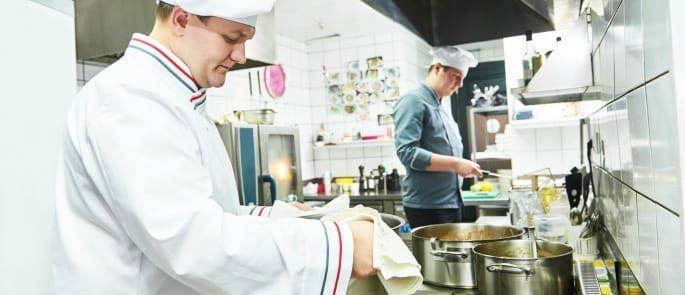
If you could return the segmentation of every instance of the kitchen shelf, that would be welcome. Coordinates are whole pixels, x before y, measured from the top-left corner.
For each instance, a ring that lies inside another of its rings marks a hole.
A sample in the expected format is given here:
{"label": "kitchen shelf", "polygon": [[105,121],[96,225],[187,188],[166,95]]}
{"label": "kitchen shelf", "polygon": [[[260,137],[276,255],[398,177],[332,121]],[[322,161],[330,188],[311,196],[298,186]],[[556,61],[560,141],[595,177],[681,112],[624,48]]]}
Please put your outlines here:
{"label": "kitchen shelf", "polygon": [[506,160],[511,159],[511,155],[509,153],[501,152],[476,152],[474,155],[474,159],[476,160],[491,159],[497,159]]}
{"label": "kitchen shelf", "polygon": [[320,146],[313,146],[314,150],[325,150],[329,149],[350,148],[370,147],[383,146],[394,146],[395,142],[394,140],[356,140],[358,141],[340,142],[335,144]]}
{"label": "kitchen shelf", "polygon": [[512,128],[519,129],[547,128],[556,127],[579,126],[580,120],[584,117],[567,117],[569,118],[553,119],[541,120],[537,119],[515,120],[508,123]]}
{"label": "kitchen shelf", "polygon": [[526,92],[527,87],[512,88],[511,93],[525,105],[532,105],[553,103],[566,102],[571,102],[587,100],[597,100],[601,99],[600,86],[584,86],[582,87],[555,90],[537,91]]}
{"label": "kitchen shelf", "polygon": [[471,108],[471,112],[475,114],[476,113],[497,113],[504,114],[508,112],[508,108],[507,104],[502,106],[488,107],[475,107]]}

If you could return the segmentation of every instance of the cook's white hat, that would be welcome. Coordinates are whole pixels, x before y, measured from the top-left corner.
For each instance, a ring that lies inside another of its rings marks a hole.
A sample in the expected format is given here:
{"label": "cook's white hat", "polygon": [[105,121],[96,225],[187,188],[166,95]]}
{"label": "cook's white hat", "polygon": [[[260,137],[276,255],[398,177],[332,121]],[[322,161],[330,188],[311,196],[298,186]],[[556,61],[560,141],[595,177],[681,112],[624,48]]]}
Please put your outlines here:
{"label": "cook's white hat", "polygon": [[[249,25],[254,27],[256,23],[257,15],[269,12],[273,7],[275,0],[161,0],[169,5],[179,6],[190,13],[203,16],[213,16]],[[155,0],[159,3],[159,0]]]}
{"label": "cook's white hat", "polygon": [[452,67],[460,70],[465,76],[468,72],[469,68],[477,66],[478,62],[476,58],[469,51],[453,46],[446,46],[442,47],[438,47],[431,49],[430,53],[433,57],[431,64],[432,65],[439,63],[445,66]]}

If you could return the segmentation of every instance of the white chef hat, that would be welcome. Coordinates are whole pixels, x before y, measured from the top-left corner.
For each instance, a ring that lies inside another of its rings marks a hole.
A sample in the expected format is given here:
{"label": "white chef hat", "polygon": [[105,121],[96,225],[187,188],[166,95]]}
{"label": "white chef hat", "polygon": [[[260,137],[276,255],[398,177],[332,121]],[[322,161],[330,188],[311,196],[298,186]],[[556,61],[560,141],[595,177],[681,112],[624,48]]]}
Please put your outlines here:
{"label": "white chef hat", "polygon": [[203,16],[213,16],[249,25],[254,27],[256,24],[257,15],[269,12],[273,7],[275,0],[156,0],[158,4],[161,1],[171,5],[178,6],[191,13]]}
{"label": "white chef hat", "polygon": [[430,53],[433,57],[431,64],[432,65],[439,63],[445,66],[455,68],[459,70],[465,75],[467,75],[469,68],[477,66],[478,62],[476,58],[469,51],[453,46],[444,46],[442,47],[437,47],[430,50]]}

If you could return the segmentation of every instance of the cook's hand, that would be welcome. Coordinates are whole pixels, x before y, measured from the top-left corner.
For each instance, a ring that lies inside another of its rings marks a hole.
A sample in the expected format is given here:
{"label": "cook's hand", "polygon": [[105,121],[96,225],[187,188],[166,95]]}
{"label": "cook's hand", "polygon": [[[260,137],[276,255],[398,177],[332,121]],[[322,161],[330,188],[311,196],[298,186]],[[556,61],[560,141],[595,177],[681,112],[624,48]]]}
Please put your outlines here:
{"label": "cook's hand", "polygon": [[287,204],[289,204],[294,207],[300,210],[307,211],[311,210],[313,209],[309,206],[298,202],[291,202]]}
{"label": "cook's hand", "polygon": [[353,236],[354,248],[353,258],[352,277],[357,279],[361,279],[376,274],[377,270],[373,268],[373,238],[374,228],[372,222],[365,220],[356,220],[348,223]]}
{"label": "cook's hand", "polygon": [[458,158],[457,157],[455,165],[455,172],[459,175],[465,178],[478,177],[482,177],[482,171],[480,170],[480,166],[476,163],[472,161],[464,159]]}

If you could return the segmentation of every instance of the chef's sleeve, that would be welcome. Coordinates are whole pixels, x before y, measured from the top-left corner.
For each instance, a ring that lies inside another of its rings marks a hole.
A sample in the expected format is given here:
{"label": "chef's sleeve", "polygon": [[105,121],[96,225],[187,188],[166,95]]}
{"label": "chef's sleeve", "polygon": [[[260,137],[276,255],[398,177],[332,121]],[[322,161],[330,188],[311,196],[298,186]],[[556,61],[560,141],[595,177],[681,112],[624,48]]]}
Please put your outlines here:
{"label": "chef's sleeve", "polygon": [[425,108],[424,104],[418,96],[410,94],[404,96],[398,100],[393,109],[393,117],[395,124],[395,143],[397,155],[403,165],[417,171],[425,171],[430,164],[431,152],[421,147],[420,143],[423,131]]}
{"label": "chef's sleeve", "polygon": [[248,215],[264,217],[270,217],[270,215],[272,208],[271,206],[241,206],[238,210],[238,215]]}
{"label": "chef's sleeve", "polygon": [[[203,294],[345,294],[351,275],[353,252],[353,240],[348,224],[288,218],[275,221],[254,216],[238,216],[224,212],[221,206],[212,199],[212,183],[208,172],[202,164],[202,159],[196,137],[187,124],[190,112],[181,112],[154,99],[123,92],[113,97],[106,97],[89,113],[87,134],[94,159],[89,159],[105,178],[98,185],[113,215],[127,234],[126,238],[159,268],[175,279]],[[256,207],[258,214],[268,209]]]}

